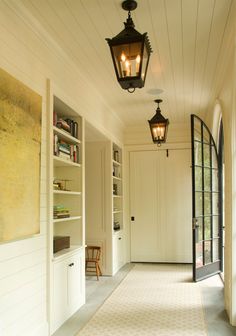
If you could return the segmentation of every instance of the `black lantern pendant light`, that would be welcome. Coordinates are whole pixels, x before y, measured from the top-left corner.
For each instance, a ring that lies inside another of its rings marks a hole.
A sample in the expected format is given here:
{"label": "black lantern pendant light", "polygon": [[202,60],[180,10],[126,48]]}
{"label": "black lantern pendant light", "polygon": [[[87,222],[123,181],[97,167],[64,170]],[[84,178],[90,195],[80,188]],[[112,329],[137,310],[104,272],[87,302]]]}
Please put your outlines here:
{"label": "black lantern pendant light", "polygon": [[158,105],[157,110],[156,108],[156,113],[151,120],[148,120],[150,128],[153,141],[155,143],[160,146],[162,142],[163,143],[166,142],[167,133],[167,129],[169,124],[169,120],[163,117],[163,116],[159,107],[159,104],[163,101],[160,99],[155,100],[155,101]]}
{"label": "black lantern pendant light", "polygon": [[122,2],[122,8],[128,12],[128,17],[126,22],[124,23],[125,27],[119,34],[112,38],[108,38],[106,39],[109,45],[115,70],[118,81],[122,88],[128,90],[128,92],[134,92],[136,88],[140,88],[144,87],[147,71],[150,55],[152,51],[150,43],[148,38],[147,33],[142,34],[135,30],[133,21],[131,17],[131,11],[137,9],[137,2],[134,0],[127,0]]}

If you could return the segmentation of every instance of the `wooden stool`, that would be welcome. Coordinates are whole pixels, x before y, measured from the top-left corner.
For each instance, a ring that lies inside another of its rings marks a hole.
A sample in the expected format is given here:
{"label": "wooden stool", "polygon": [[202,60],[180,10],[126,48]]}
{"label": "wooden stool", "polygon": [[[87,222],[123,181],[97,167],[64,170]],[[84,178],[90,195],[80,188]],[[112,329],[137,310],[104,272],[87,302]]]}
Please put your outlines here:
{"label": "wooden stool", "polygon": [[85,269],[86,272],[96,272],[97,280],[99,280],[99,275],[103,275],[102,274],[99,263],[101,254],[101,247],[97,246],[87,246],[86,249]]}

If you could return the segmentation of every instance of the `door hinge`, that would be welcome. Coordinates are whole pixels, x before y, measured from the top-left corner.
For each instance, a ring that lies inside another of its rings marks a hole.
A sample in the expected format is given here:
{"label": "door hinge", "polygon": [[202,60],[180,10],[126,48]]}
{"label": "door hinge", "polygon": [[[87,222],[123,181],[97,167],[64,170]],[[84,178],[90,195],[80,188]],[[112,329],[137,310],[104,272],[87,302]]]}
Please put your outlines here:
{"label": "door hinge", "polygon": [[198,221],[198,219],[197,218],[193,218],[192,221],[192,228],[194,229],[198,228],[199,225],[197,225]]}

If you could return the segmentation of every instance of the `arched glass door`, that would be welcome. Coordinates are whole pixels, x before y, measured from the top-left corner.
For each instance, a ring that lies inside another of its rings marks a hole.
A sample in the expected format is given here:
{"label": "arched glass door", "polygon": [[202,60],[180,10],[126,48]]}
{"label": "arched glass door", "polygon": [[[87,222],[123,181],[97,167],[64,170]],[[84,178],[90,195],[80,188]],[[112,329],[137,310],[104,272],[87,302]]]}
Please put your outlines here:
{"label": "arched glass door", "polygon": [[221,199],[221,191],[219,169],[219,161],[216,146],[213,138],[208,128],[200,118],[191,114],[192,159],[192,186],[193,190],[192,194],[193,248],[193,280],[196,281],[200,280],[220,272],[221,268],[221,245],[222,247],[221,209],[220,205]]}

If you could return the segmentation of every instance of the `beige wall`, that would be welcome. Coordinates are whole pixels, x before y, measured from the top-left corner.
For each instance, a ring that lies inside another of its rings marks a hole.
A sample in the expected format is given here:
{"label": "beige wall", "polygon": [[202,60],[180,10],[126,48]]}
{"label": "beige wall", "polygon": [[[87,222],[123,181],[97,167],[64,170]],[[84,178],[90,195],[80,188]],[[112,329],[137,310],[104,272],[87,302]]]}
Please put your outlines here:
{"label": "beige wall", "polygon": [[235,173],[236,169],[236,88],[236,45],[235,40],[236,36],[234,28],[234,33],[232,37],[232,41],[231,48],[227,50],[229,54],[228,62],[225,66],[221,84],[219,90],[215,96],[215,105],[211,107],[206,117],[206,123],[211,130],[215,140],[218,144],[218,130],[220,115],[222,115],[224,130],[225,171],[225,293],[225,305],[231,324],[236,325],[236,242],[236,199],[235,195],[236,191],[236,177]]}
{"label": "beige wall", "polygon": [[228,69],[226,78],[222,87],[219,97],[221,103],[224,129],[225,145],[225,224],[226,228],[225,233],[226,240],[225,245],[225,296],[226,308],[228,312],[230,320],[233,325],[236,325],[236,283],[235,279],[236,275],[236,259],[235,255],[236,249],[236,214],[235,210],[236,204],[235,194],[236,190],[236,178],[235,174],[236,164],[236,139],[235,141],[236,133],[236,117],[235,100],[236,96],[235,89],[236,80],[235,79],[236,72],[235,53],[234,53]]}

